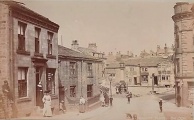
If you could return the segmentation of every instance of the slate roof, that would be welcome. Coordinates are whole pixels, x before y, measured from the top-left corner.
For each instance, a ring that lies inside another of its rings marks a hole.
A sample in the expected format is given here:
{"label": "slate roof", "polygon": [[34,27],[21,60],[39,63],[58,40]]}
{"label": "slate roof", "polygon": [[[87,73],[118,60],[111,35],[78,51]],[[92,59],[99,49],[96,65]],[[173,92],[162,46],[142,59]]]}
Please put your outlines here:
{"label": "slate roof", "polygon": [[60,45],[58,45],[58,52],[59,56],[67,57],[74,58],[81,58],[79,59],[83,58],[95,60],[99,60],[95,58],[95,57],[83,54],[79,52],[73,50]]}
{"label": "slate roof", "polygon": [[[158,66],[159,63],[169,62],[173,62],[169,59],[167,58],[157,57],[153,57],[143,58],[137,57],[139,58],[132,58],[126,61],[122,61],[125,63],[125,66],[139,66],[140,64],[140,67],[154,67]],[[106,68],[109,69],[119,68],[120,66],[121,61],[119,62],[114,62],[109,64]]]}
{"label": "slate roof", "polygon": [[159,57],[150,57],[146,58],[134,58],[133,60],[133,58],[125,62],[126,67],[128,65],[139,65],[143,67],[153,67],[158,65],[159,63],[164,62],[173,62],[167,58]]}
{"label": "slate roof", "polygon": [[77,50],[85,54],[95,53],[99,54],[103,54],[104,53],[100,53],[92,49],[81,47],[76,48],[79,49]]}

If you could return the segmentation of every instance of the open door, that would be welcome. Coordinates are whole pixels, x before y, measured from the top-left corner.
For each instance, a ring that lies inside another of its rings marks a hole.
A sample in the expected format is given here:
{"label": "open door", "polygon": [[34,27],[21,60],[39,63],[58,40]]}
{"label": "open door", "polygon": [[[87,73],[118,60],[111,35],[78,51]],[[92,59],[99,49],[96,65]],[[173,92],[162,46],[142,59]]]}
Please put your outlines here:
{"label": "open door", "polygon": [[42,71],[41,67],[37,67],[35,68],[36,70],[36,106],[41,106],[39,107],[43,108],[42,97],[43,99],[43,90],[41,82],[41,76],[42,74],[41,69]]}

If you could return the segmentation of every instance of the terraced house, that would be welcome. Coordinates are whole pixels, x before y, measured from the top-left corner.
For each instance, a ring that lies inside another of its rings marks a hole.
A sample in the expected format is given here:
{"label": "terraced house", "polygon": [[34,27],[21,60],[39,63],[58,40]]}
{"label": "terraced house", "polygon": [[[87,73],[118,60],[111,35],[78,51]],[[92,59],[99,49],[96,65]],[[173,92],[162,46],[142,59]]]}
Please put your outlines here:
{"label": "terraced house", "polygon": [[60,93],[60,100],[66,101],[65,102],[65,106],[66,104],[67,111],[76,110],[78,110],[78,108],[80,96],[83,96],[86,100],[87,98],[87,110],[89,110],[95,106],[100,104],[99,100],[100,94],[100,89],[99,84],[100,86],[100,81],[102,78],[102,72],[100,68],[100,64],[101,65],[103,61],[93,56],[87,55],[62,46],[59,46],[59,67]]}
{"label": "terraced house", "polygon": [[[174,66],[172,60],[168,59],[169,58],[157,57],[146,57],[144,58],[130,58],[130,59],[126,61],[122,61],[108,64],[105,71],[105,76],[108,76],[109,74],[113,74],[115,78],[114,82],[117,83],[121,81],[124,81],[129,85],[135,86],[133,85],[142,86],[150,86],[154,85],[161,86],[173,86],[174,84]],[[154,77],[153,75],[154,73]]]}
{"label": "terraced house", "polygon": [[[59,102],[58,81],[58,37],[58,33],[59,25],[51,21],[47,18],[27,8],[23,5],[19,3],[12,1],[5,1],[0,1],[0,50],[0,84],[1,86],[6,79],[8,81],[14,98],[14,103],[16,107],[14,112],[15,114],[17,109],[18,116],[23,116],[31,114],[37,108],[41,108],[43,103],[41,101],[44,90],[51,90],[53,107],[57,110]],[[9,108],[9,106],[6,107]]]}

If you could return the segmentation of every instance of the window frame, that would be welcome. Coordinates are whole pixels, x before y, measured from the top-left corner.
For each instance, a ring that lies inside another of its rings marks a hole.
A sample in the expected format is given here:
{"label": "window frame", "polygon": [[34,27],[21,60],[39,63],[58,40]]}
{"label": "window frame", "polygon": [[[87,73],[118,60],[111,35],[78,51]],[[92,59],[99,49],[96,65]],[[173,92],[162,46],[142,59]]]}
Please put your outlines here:
{"label": "window frame", "polygon": [[[40,53],[40,35],[41,29],[37,27],[35,27],[35,53]],[[37,35],[36,37],[36,33],[37,31]]]}
{"label": "window frame", "polygon": [[77,62],[70,62],[69,65],[70,77],[78,77],[78,66]]}
{"label": "window frame", "polygon": [[[28,78],[27,80],[28,76],[27,77],[28,73],[28,67],[18,67],[18,76],[17,80],[18,84],[18,98],[24,98],[28,97]],[[25,91],[24,89],[20,90],[20,84],[22,86],[20,82],[22,82],[23,85],[25,82],[26,86],[25,84]],[[19,79],[19,70],[21,74],[21,78],[22,78],[22,73],[24,70],[24,77],[26,78],[23,79]]]}
{"label": "window frame", "polygon": [[26,44],[25,46],[26,43],[25,36],[27,25],[27,24],[20,21],[18,21],[18,34],[17,32],[18,36],[18,50],[25,51],[26,49]]}
{"label": "window frame", "polygon": [[[46,71],[46,90],[50,90],[52,95],[55,95],[56,93],[56,83],[54,82],[56,82],[55,78],[55,74],[56,70],[55,68],[47,68]],[[50,77],[49,75],[50,73]],[[52,80],[49,80],[50,79]]]}
{"label": "window frame", "polygon": [[54,33],[48,31],[47,34],[48,48],[48,55],[52,55],[53,53],[52,54],[53,50],[53,39]]}
{"label": "window frame", "polygon": [[93,96],[93,84],[88,84],[87,87],[87,98],[89,98]]}
{"label": "window frame", "polygon": [[87,69],[88,77],[93,77],[93,68],[92,63],[87,63]]}

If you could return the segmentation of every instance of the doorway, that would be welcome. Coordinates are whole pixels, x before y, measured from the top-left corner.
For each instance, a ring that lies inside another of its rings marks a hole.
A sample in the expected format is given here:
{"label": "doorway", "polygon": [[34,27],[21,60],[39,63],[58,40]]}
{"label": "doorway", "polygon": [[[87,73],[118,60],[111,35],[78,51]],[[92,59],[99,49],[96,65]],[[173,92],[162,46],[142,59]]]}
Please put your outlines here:
{"label": "doorway", "polygon": [[134,77],[134,85],[137,85],[137,77]]}
{"label": "doorway", "polygon": [[35,68],[36,72],[36,106],[40,106],[42,109],[43,105],[42,100],[43,94],[43,90],[41,82],[41,74],[42,76],[41,69],[42,71],[41,67],[37,67]]}
{"label": "doorway", "polygon": [[154,85],[158,85],[158,81],[157,76],[154,76]]}

